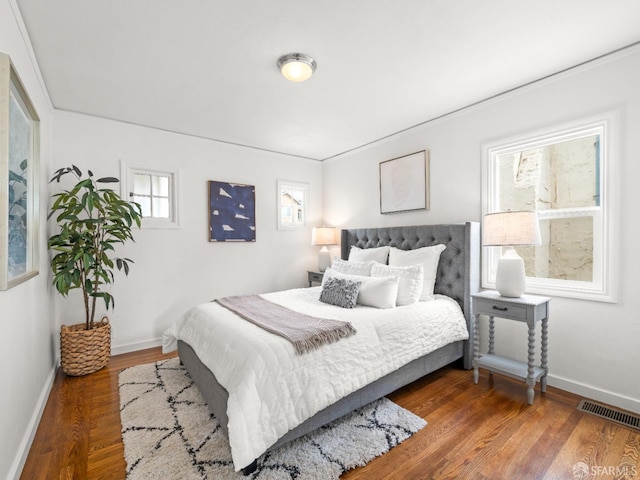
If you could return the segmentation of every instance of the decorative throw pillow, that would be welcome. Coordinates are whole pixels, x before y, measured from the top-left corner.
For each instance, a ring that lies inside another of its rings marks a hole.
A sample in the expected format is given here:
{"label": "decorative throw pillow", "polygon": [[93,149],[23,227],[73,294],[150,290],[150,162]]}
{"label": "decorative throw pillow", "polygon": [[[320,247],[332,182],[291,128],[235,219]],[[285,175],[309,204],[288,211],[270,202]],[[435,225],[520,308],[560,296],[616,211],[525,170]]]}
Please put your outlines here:
{"label": "decorative throw pillow", "polygon": [[392,308],[396,306],[396,302],[398,289],[398,277],[394,276],[377,278],[371,277],[343,274],[330,268],[325,271],[323,279],[323,285],[332,278],[337,277],[361,282],[360,289],[356,303],[377,308]]}
{"label": "decorative throw pillow", "polygon": [[371,276],[371,271],[372,265],[377,262],[372,261],[364,262],[358,262],[348,261],[335,258],[331,268],[340,273],[355,275],[367,276]]}
{"label": "decorative throw pillow", "polygon": [[363,249],[358,247],[353,246],[350,250],[348,260],[354,262],[362,262],[373,261],[384,264],[387,264],[390,246],[386,246],[380,247]]}
{"label": "decorative throw pillow", "polygon": [[421,296],[423,287],[423,265],[421,264],[401,267],[385,265],[375,263],[371,268],[371,277],[378,277],[397,276],[399,280],[396,304],[399,306],[408,305],[418,302]]}
{"label": "decorative throw pillow", "polygon": [[355,308],[361,284],[359,281],[354,281],[344,278],[333,277],[327,280],[323,285],[320,297],[321,302],[345,308]]}
{"label": "decorative throw pillow", "polygon": [[434,299],[433,293],[438,266],[441,253],[446,249],[446,245],[440,244],[434,246],[424,247],[412,250],[401,250],[392,246],[389,255],[389,265],[394,266],[406,266],[418,264],[423,264],[423,282],[422,293],[420,297],[420,301],[428,301]]}

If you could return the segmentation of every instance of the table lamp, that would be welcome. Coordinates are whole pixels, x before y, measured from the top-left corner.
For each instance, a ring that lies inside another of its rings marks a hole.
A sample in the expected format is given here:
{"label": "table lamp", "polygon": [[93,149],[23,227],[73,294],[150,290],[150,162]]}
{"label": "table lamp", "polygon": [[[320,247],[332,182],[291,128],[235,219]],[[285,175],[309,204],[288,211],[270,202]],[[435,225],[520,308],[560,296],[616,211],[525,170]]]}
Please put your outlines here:
{"label": "table lamp", "polygon": [[337,245],[337,233],[335,228],[331,227],[312,227],[312,238],[311,245],[321,245],[322,247],[320,250],[318,260],[318,268],[320,272],[324,272],[331,264],[330,252],[327,248],[327,245]]}
{"label": "table lamp", "polygon": [[505,251],[499,260],[496,275],[495,287],[502,297],[521,297],[526,287],[526,274],[523,260],[512,246],[541,245],[541,238],[537,213],[532,211],[508,211],[485,215],[482,237],[484,246],[503,246],[512,247]]}

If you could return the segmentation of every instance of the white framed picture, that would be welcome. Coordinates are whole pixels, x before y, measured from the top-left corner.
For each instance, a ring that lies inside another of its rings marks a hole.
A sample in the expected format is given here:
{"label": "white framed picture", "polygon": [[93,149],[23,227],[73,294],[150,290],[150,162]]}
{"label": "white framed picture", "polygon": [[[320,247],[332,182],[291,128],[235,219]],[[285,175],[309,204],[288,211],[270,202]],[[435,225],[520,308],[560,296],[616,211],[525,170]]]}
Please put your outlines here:
{"label": "white framed picture", "polygon": [[429,209],[429,150],[414,153],[379,163],[380,189],[380,214],[405,212],[415,210]]}
{"label": "white framed picture", "polygon": [[6,187],[0,189],[0,290],[6,290],[38,275],[39,187],[39,118],[19,77],[8,55],[0,54],[0,183]]}

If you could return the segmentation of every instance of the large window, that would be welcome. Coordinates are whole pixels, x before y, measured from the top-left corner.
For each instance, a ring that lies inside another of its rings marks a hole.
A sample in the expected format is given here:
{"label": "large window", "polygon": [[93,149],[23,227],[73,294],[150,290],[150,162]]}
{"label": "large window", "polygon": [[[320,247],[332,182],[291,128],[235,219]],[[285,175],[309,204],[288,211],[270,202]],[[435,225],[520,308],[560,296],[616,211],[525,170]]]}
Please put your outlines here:
{"label": "large window", "polygon": [[122,197],[140,204],[142,212],[142,228],[176,228],[178,224],[178,208],[177,199],[178,173],[176,169],[154,165],[131,164],[122,162]]}
{"label": "large window", "polygon": [[[615,250],[612,246],[613,204],[612,178],[614,174],[611,125],[615,116],[609,114],[540,133],[485,145],[483,149],[484,203],[484,214],[510,210],[514,211],[527,210],[536,211],[540,220],[542,245],[533,247],[517,247],[518,254],[525,260],[528,291],[556,295],[611,301],[615,300],[612,265]],[[500,247],[485,247],[483,257],[483,287],[494,288],[497,261],[502,253]]]}

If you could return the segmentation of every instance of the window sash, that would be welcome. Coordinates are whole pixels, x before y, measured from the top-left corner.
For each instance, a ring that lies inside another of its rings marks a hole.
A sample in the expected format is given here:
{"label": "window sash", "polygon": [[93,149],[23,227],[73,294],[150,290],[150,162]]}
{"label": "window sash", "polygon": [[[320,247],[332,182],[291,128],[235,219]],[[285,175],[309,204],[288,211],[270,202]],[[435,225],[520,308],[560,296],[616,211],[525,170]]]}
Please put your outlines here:
{"label": "window sash", "polygon": [[[143,218],[164,219],[171,219],[171,211],[170,207],[171,193],[171,176],[164,174],[142,173],[136,170],[133,174],[134,180],[130,194],[137,203],[144,203],[143,208]],[[148,185],[144,185],[143,190],[136,190],[136,178],[141,179],[139,177],[148,177]],[[159,194],[156,190],[167,190],[166,195]],[[166,179],[167,187],[162,187],[162,179]],[[159,215],[158,210],[164,210],[165,213]]]}

